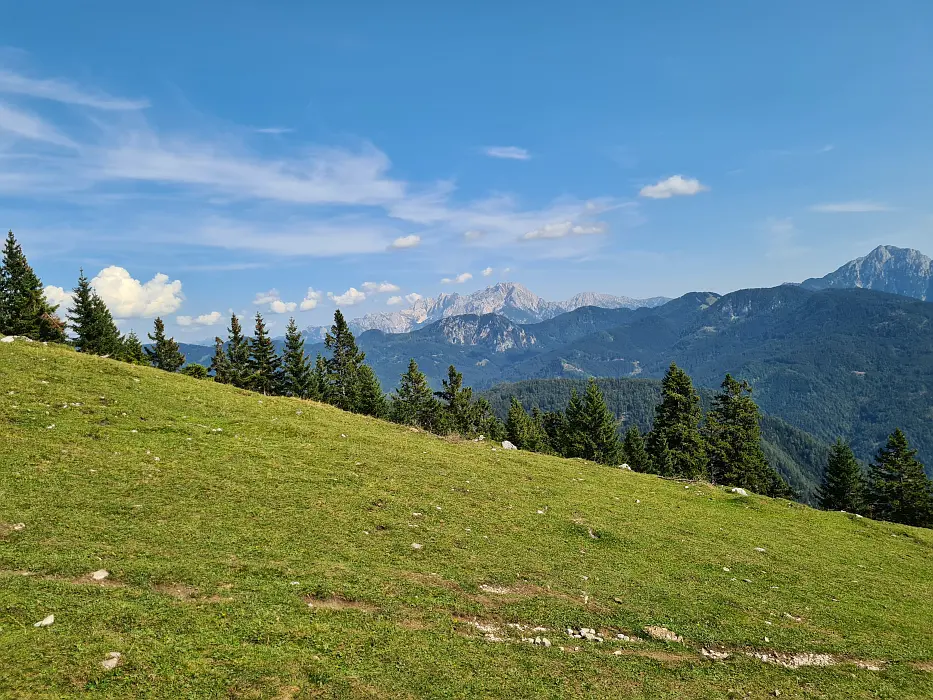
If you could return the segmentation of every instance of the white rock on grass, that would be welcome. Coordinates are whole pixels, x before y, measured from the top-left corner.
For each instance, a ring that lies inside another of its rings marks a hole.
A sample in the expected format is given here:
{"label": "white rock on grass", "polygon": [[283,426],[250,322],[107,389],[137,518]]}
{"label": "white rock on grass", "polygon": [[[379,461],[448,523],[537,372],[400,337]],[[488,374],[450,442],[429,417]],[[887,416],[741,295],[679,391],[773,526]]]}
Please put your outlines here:
{"label": "white rock on grass", "polygon": [[748,496],[748,494],[746,490],[742,488],[738,487],[735,487],[731,489],[731,493],[733,493],[742,496]]}
{"label": "white rock on grass", "polygon": [[120,663],[121,659],[121,652],[109,652],[107,656],[101,663],[102,667],[107,670],[113,670]]}
{"label": "white rock on grass", "polygon": [[55,622],[55,618],[54,614],[50,614],[50,615],[43,619],[38,622],[34,623],[34,627],[40,628],[45,627],[51,626]]}
{"label": "white rock on grass", "polygon": [[423,544],[417,543],[412,543],[411,548],[414,550],[422,550],[423,548]]}
{"label": "white rock on grass", "polygon": [[94,571],[90,575],[93,580],[98,581],[102,581],[108,578],[110,574],[108,570],[102,569]]}
{"label": "white rock on grass", "polygon": [[514,444],[507,440],[506,440],[501,443],[503,449],[508,450],[516,450],[518,449]]}

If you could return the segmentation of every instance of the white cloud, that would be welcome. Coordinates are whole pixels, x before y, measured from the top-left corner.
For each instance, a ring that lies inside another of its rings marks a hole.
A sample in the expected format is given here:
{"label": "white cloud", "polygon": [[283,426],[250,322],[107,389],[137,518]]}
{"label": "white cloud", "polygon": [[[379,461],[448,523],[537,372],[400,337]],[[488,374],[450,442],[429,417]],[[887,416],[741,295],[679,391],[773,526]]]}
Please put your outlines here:
{"label": "white cloud", "polygon": [[36,116],[14,108],[4,103],[0,103],[0,131],[5,131],[21,138],[68,147],[75,147],[75,143],[65,135],[60,133],[57,129]]}
{"label": "white cloud", "polygon": [[539,228],[529,231],[523,235],[523,239],[527,240],[542,239],[553,239],[562,238],[572,235],[588,235],[605,233],[606,229],[605,224],[598,222],[594,224],[575,224],[570,221],[557,222],[549,223]]}
{"label": "white cloud", "polygon": [[203,314],[196,317],[188,316],[176,316],[176,322],[179,326],[186,327],[203,327],[215,325],[221,321],[222,317],[220,311],[214,311],[207,314]]}
{"label": "white cloud", "polygon": [[131,277],[126,269],[116,266],[109,266],[101,271],[91,282],[92,287],[106,304],[116,318],[150,318],[176,311],[184,299],[182,292],[182,283],[178,280],[172,281],[165,275],[160,272],[147,282],[143,283]]}
{"label": "white cloud", "polygon": [[71,306],[73,298],[72,293],[63,289],[64,288],[51,285],[47,285],[44,289],[44,295],[49,304],[56,306],[60,306],[59,315],[62,315],[62,312]]}
{"label": "white cloud", "polygon": [[466,282],[472,279],[473,275],[469,272],[465,272],[460,274],[453,278],[443,278],[441,281],[442,284],[461,284]]}
{"label": "white cloud", "polygon": [[421,240],[420,236],[413,234],[397,238],[393,241],[390,247],[394,249],[402,249],[415,247],[420,244]]}
{"label": "white cloud", "polygon": [[263,128],[256,128],[255,131],[257,133],[273,135],[280,135],[294,132],[294,129],[285,127],[265,127]]}
{"label": "white cloud", "polygon": [[306,295],[300,304],[300,311],[308,311],[316,308],[323,297],[323,293],[315,290],[311,287],[309,287]]}
{"label": "white cloud", "polygon": [[415,293],[411,293],[405,296],[405,300],[411,304],[415,303],[423,298],[421,294]]}
{"label": "white cloud", "polygon": [[334,301],[339,306],[351,306],[363,302],[366,298],[366,294],[351,286],[345,293],[338,295],[328,292],[328,297]]}
{"label": "white cloud", "polygon": [[822,213],[859,213],[882,212],[892,211],[892,208],[885,204],[866,200],[858,200],[856,201],[818,204],[810,207],[811,211]]}
{"label": "white cloud", "polygon": [[373,282],[365,282],[361,285],[364,291],[371,294],[390,293],[399,291],[401,287],[387,281],[379,283]]}
{"label": "white cloud", "polygon": [[267,292],[260,292],[256,294],[253,303],[255,305],[262,305],[269,304],[280,299],[280,295],[277,289],[273,288]]}
{"label": "white cloud", "polygon": [[483,152],[489,157],[501,159],[524,160],[528,160],[532,157],[527,150],[523,148],[512,146],[491,146],[483,148]]}
{"label": "white cloud", "polygon": [[691,196],[710,189],[708,186],[701,184],[699,180],[691,178],[685,178],[681,175],[674,175],[655,184],[643,187],[639,192],[640,196],[655,199],[666,199],[675,196]]}
{"label": "white cloud", "polygon": [[34,79],[6,70],[0,70],[0,93],[16,94],[103,110],[139,110],[147,107],[149,103],[145,100],[131,100],[113,97],[101,92],[93,93],[85,91],[67,82],[54,79]]}
{"label": "white cloud", "polygon": [[492,275],[494,271],[492,267],[486,267],[482,272],[483,277],[488,277]]}
{"label": "white cloud", "polygon": [[298,305],[296,302],[284,302],[280,300],[275,300],[268,305],[271,312],[279,314],[289,313],[295,310]]}
{"label": "white cloud", "polygon": [[392,296],[388,298],[387,303],[388,306],[398,305],[402,304],[404,300],[401,296]]}

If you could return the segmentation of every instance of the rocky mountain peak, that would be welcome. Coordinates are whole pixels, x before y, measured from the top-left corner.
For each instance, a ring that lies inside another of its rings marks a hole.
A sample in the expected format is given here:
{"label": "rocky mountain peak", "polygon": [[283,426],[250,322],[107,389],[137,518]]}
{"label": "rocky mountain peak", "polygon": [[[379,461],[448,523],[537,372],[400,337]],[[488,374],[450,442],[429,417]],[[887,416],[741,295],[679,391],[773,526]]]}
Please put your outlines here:
{"label": "rocky mountain peak", "polygon": [[933,261],[918,250],[882,245],[871,251],[868,255],[852,260],[833,272],[821,278],[812,278],[803,282],[803,286],[810,289],[841,288],[863,288],[886,292],[933,302]]}

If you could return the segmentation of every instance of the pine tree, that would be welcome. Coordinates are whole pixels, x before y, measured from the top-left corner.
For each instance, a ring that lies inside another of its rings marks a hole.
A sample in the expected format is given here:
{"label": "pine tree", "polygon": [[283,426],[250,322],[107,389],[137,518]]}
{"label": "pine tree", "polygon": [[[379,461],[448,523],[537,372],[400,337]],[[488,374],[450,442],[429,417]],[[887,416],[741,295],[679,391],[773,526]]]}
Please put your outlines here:
{"label": "pine tree", "polygon": [[823,480],[817,495],[819,507],[825,510],[842,510],[852,513],[861,513],[864,507],[864,478],[861,467],[855,457],[849,444],[840,439],[831,448]]}
{"label": "pine tree", "polygon": [[480,435],[493,441],[500,442],[506,438],[505,428],[501,421],[495,415],[489,402],[486,398],[481,397],[474,402],[471,409],[473,427],[473,432],[467,435]]}
{"label": "pine tree", "polygon": [[228,338],[226,354],[226,382],[238,388],[249,388],[250,378],[249,353],[249,343],[243,332],[242,327],[236,315],[232,313],[230,326],[228,330]]}
{"label": "pine tree", "polygon": [[646,448],[645,442],[637,426],[633,426],[626,432],[622,447],[622,451],[625,461],[634,471],[651,473],[654,468]]}
{"label": "pine tree", "polygon": [[123,353],[121,337],[110,312],[103,300],[93,291],[87,278],[81,270],[77,286],[73,290],[72,305],[68,317],[75,335],[74,345],[80,352],[104,356],[121,357]]}
{"label": "pine tree", "polygon": [[870,467],[867,483],[867,500],[871,516],[878,519],[921,527],[933,527],[933,486],[925,474],[923,466],[916,458],[917,450],[911,449],[904,433],[898,428],[889,436],[886,446],[880,450]]}
{"label": "pine tree", "polygon": [[434,393],[437,397],[445,402],[443,407],[450,430],[464,436],[470,436],[476,434],[477,425],[475,423],[478,417],[474,409],[472,398],[472,388],[463,386],[463,378],[462,373],[458,372],[453,364],[448,367],[448,378],[442,381],[442,390]]}
{"label": "pine tree", "polygon": [[182,368],[181,373],[186,376],[197,379],[202,380],[209,378],[209,369],[203,365],[196,363],[191,363]]}
{"label": "pine tree", "polygon": [[536,445],[535,434],[535,427],[533,421],[517,398],[512,395],[505,426],[507,440],[520,449],[533,451]]}
{"label": "pine tree", "polygon": [[276,352],[274,344],[267,330],[261,313],[257,312],[255,318],[255,325],[254,336],[248,343],[249,388],[265,395],[273,395],[277,393],[281,380],[281,359]]}
{"label": "pine tree", "polygon": [[583,403],[576,390],[572,388],[570,397],[564,413],[563,432],[560,438],[562,456],[570,458],[583,457],[586,442],[585,433],[587,428],[583,411]]}
{"label": "pine tree", "polygon": [[230,366],[223,340],[219,337],[215,337],[215,351],[210,364],[209,371],[213,372],[215,382],[224,384],[231,383],[231,377]]}
{"label": "pine tree", "polygon": [[426,430],[435,431],[438,426],[438,419],[441,409],[440,404],[432,392],[425,376],[419,369],[415,360],[411,358],[407,372],[402,375],[399,385],[391,399],[391,412],[392,420],[398,423],[420,427]]}
{"label": "pine tree", "polygon": [[298,328],[294,318],[291,318],[286,329],[284,352],[282,359],[282,390],[284,395],[302,398],[307,398],[311,390],[312,368],[309,359],[304,350],[305,342]]}
{"label": "pine tree", "polygon": [[318,353],[313,367],[311,371],[311,378],[307,398],[318,401],[325,402],[329,402],[327,390],[327,364],[325,358],[319,353]]}
{"label": "pine tree", "polygon": [[595,380],[590,378],[583,398],[580,416],[581,423],[575,431],[578,442],[582,447],[580,457],[603,464],[619,464],[622,454],[614,417],[607,407],[604,397]]}
{"label": "pine tree", "polygon": [[161,318],[157,317],[154,322],[154,334],[148,334],[148,338],[152,343],[151,347],[146,347],[145,351],[151,365],[156,368],[171,372],[177,372],[185,363],[185,357],[180,351],[178,344],[174,339],[166,337],[164,324]]}
{"label": "pine tree", "polygon": [[565,439],[567,431],[567,422],[564,413],[560,411],[550,411],[544,413],[541,417],[540,422],[548,447],[548,452],[554,454],[563,456],[567,456],[567,452],[565,444]]}
{"label": "pine tree", "polygon": [[0,261],[0,335],[10,335],[23,336],[36,340],[52,342],[65,342],[64,325],[55,313],[58,308],[47,303],[41,282],[29,264],[19,244],[10,230],[3,249],[2,263]]}
{"label": "pine tree", "polygon": [[339,308],[335,313],[333,326],[325,337],[325,346],[330,352],[330,356],[326,361],[326,393],[328,402],[344,410],[353,411],[358,403],[358,392],[359,386],[358,375],[366,355],[358,349],[354,338]]}
{"label": "pine tree", "polygon": [[388,404],[378,379],[372,368],[368,364],[363,364],[359,367],[358,376],[357,402],[354,412],[379,418],[385,418],[388,414]]}
{"label": "pine tree", "polygon": [[129,334],[122,339],[122,348],[121,359],[126,362],[133,364],[146,364],[146,356],[140,340],[134,331],[130,331]]}
{"label": "pine tree", "polygon": [[707,460],[704,441],[700,431],[701,411],[699,397],[688,374],[672,363],[662,382],[662,399],[656,410],[656,415],[653,428],[648,437],[647,447],[656,468],[661,475],[691,478],[701,478],[707,474]]}
{"label": "pine tree", "polygon": [[761,446],[760,429],[760,411],[751,396],[752,389],[747,381],[739,381],[727,374],[722,384],[720,393],[714,397],[713,408],[708,414],[705,429],[709,462],[709,475],[712,483],[745,488],[761,494],[775,495],[774,490],[784,491],[780,486],[780,479],[768,463]]}

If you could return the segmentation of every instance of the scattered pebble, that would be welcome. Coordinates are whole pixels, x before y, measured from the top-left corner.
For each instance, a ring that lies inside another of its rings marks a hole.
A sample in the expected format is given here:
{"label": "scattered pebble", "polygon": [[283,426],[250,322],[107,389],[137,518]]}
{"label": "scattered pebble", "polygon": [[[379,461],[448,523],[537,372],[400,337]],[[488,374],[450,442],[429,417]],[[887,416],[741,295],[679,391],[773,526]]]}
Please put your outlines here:
{"label": "scattered pebble", "polygon": [[101,666],[106,670],[112,670],[120,663],[121,659],[121,653],[113,651],[108,653],[107,657],[101,662]]}
{"label": "scattered pebble", "polygon": [[423,548],[423,544],[417,543],[412,543],[411,548],[414,550],[422,550]]}
{"label": "scattered pebble", "polygon": [[650,626],[643,628],[646,634],[653,639],[672,642],[683,642],[683,638],[670,630],[660,626]]}
{"label": "scattered pebble", "polygon": [[51,626],[55,622],[55,618],[54,614],[50,614],[50,615],[43,619],[38,622],[34,623],[34,627],[38,628]]}
{"label": "scattered pebble", "polygon": [[725,572],[731,572],[730,568],[724,566],[722,570]]}
{"label": "scattered pebble", "polygon": [[109,571],[104,569],[100,569],[91,573],[91,578],[96,581],[103,581],[109,577]]}
{"label": "scattered pebble", "polygon": [[755,547],[755,551],[761,553],[765,553],[767,550],[765,548],[761,547]]}
{"label": "scattered pebble", "polygon": [[50,424],[52,425],[48,425],[47,428],[48,429],[50,430],[55,428],[56,427],[55,424]]}
{"label": "scattered pebble", "polygon": [[12,530],[15,531],[20,531],[24,529],[25,527],[25,523],[20,522],[12,525]]}

